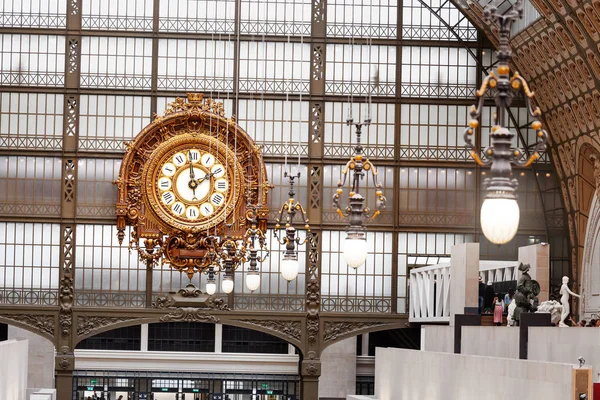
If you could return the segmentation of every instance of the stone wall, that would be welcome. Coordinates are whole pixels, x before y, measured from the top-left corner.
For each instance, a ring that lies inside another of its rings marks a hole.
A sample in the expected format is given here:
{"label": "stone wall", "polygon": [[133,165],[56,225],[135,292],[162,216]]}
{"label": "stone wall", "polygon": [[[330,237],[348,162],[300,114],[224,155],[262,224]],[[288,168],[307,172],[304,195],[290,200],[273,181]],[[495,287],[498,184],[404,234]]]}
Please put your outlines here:
{"label": "stone wall", "polygon": [[324,399],[345,399],[349,395],[355,394],[356,386],[356,336],[334,344],[326,348],[321,355],[321,376],[319,382],[319,398]]}
{"label": "stone wall", "polygon": [[29,342],[29,351],[28,356],[29,366],[27,384],[27,388],[54,388],[54,365],[55,349],[53,344],[48,340],[36,334],[26,330],[9,325],[8,330],[8,339],[27,339]]}

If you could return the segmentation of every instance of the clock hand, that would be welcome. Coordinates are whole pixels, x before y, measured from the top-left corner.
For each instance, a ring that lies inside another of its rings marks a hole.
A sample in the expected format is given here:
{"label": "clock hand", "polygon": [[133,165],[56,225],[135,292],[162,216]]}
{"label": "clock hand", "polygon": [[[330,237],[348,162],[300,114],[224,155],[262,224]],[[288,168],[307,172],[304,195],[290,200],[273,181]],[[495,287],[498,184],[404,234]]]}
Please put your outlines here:
{"label": "clock hand", "polygon": [[[194,171],[193,169],[193,165],[191,161],[189,161],[190,167],[189,166],[190,172],[190,179],[194,179],[195,177]],[[188,154],[188,160],[189,158],[189,152]]]}
{"label": "clock hand", "polygon": [[198,183],[200,183],[214,175],[216,174],[214,173],[210,173],[208,174],[207,174],[202,178],[198,180]]}

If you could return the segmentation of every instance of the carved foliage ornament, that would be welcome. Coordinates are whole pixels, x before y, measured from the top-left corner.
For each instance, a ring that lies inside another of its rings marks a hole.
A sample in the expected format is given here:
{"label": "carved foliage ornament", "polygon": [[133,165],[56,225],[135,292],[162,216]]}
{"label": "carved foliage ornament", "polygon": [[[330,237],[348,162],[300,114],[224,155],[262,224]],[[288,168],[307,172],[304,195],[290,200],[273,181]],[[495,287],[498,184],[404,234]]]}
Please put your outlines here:
{"label": "carved foliage ornament", "polygon": [[60,308],[59,317],[59,323],[62,337],[66,337],[70,335],[72,324],[72,309],[74,294],[73,280],[68,269],[67,271],[66,269],[64,277],[60,280],[59,293]]}
{"label": "carved foliage ornament", "polygon": [[1,316],[5,319],[11,320],[34,328],[40,331],[53,337],[55,328],[55,319],[53,315],[35,314],[6,314]]}
{"label": "carved foliage ornament", "polygon": [[117,317],[95,316],[77,316],[77,333],[79,336],[86,335],[95,331],[99,330],[104,327],[122,322],[129,321],[137,320],[139,318],[133,317]]}
{"label": "carved foliage ornament", "polygon": [[189,307],[175,309],[173,312],[172,312],[160,318],[160,322],[167,322],[171,321],[182,322],[205,322],[218,323],[219,319],[216,317],[205,312],[200,309]]}
{"label": "carved foliage ornament", "polygon": [[318,337],[320,320],[319,316],[320,304],[320,286],[317,280],[311,279],[307,285],[306,304],[307,312],[306,327],[309,343],[315,343]]}
{"label": "carved foliage ornament", "polygon": [[300,321],[292,321],[270,320],[242,319],[238,321],[248,324],[258,326],[264,328],[283,334],[283,335],[294,339],[299,341],[301,336],[301,325],[302,325]]}
{"label": "carved foliage ornament", "polygon": [[343,336],[362,329],[371,327],[378,326],[386,325],[386,322],[372,321],[374,322],[357,322],[345,321],[341,322],[331,321],[326,321],[324,324],[324,338],[325,342],[335,340]]}

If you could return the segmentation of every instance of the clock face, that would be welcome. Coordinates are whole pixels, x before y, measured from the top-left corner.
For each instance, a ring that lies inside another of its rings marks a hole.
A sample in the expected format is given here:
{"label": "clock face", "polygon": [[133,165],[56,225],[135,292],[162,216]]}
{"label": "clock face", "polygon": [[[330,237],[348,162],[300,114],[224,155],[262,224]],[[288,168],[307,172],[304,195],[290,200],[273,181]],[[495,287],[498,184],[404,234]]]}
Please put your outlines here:
{"label": "clock face", "polygon": [[230,185],[226,172],[226,168],[216,155],[210,152],[191,147],[169,155],[162,163],[157,178],[157,188],[161,205],[168,212],[179,219],[191,222],[196,220],[209,218],[226,204]]}
{"label": "clock face", "polygon": [[143,177],[145,193],[150,207],[161,221],[174,228],[182,230],[194,229],[198,230],[207,229],[225,221],[227,217],[240,205],[244,185],[243,172],[237,161],[236,155],[215,139],[200,135],[196,136],[180,135],[164,143],[156,149],[148,163]]}

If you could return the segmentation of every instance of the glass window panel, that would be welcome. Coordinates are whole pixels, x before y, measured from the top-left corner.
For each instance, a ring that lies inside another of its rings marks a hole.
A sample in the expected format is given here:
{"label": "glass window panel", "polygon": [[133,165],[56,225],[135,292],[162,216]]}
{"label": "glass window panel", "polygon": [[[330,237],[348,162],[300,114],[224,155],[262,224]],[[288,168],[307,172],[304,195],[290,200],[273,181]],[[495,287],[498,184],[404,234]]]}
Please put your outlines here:
{"label": "glass window panel", "polygon": [[226,41],[208,40],[160,39],[158,51],[158,85],[159,89],[182,90],[188,90],[233,91],[233,62],[235,42],[230,40]]}
{"label": "glass window panel", "polygon": [[81,95],[79,113],[79,150],[99,150],[121,152],[125,150],[124,142],[132,140],[150,121],[150,107],[151,101],[150,97],[132,96],[90,95]]}
{"label": "glass window panel", "polygon": [[82,0],[82,27],[88,29],[111,30],[123,30],[146,31],[152,30],[153,20],[153,0],[112,0],[106,1]]}
{"label": "glass window panel", "polygon": [[75,281],[75,304],[85,306],[112,306],[145,307],[145,299],[146,265],[139,260],[137,252],[128,250],[127,240],[130,236],[131,227],[126,228],[126,238],[123,245],[118,244],[116,224],[102,225],[78,224],[76,228]]}
{"label": "glass window panel", "polygon": [[401,224],[429,226],[435,225],[442,226],[446,225],[472,227],[474,222],[476,204],[474,204],[475,194],[474,190],[475,184],[475,175],[472,169],[456,168],[444,168],[402,167],[400,171],[400,189],[401,197],[399,201]]}
{"label": "glass window panel", "polygon": [[[124,37],[84,37],[81,42],[81,87],[97,88],[146,89],[151,89],[152,49],[152,39]],[[103,4],[108,4],[103,2],[97,2]]]}
{"label": "glass window panel", "polygon": [[77,170],[78,171],[77,198],[77,215],[100,218],[115,218],[115,205],[117,201],[117,187],[112,182],[117,179],[122,160],[79,158]]}
{"label": "glass window panel", "polygon": [[328,44],[326,50],[327,54],[326,69],[326,93],[339,94],[394,96],[396,92],[396,47],[391,46],[336,44]]}
{"label": "glass window panel", "polygon": [[63,1],[31,0],[13,0],[11,1],[4,1],[0,3],[0,26],[14,28],[18,27],[37,28],[64,28],[66,25],[66,11],[67,3]]}
{"label": "glass window panel", "polygon": [[233,33],[235,29],[235,0],[160,0],[159,19],[159,30],[163,31],[174,32],[206,33],[215,34]]}
{"label": "glass window panel", "polygon": [[308,127],[309,102],[269,100],[248,100],[240,99],[239,104],[239,112],[238,124],[248,132],[258,144],[263,145],[262,149],[263,155],[275,155],[280,156],[287,154],[290,158],[290,163],[294,163],[293,157],[299,155],[308,156]]}
{"label": "glass window panel", "polygon": [[302,43],[276,42],[250,42],[242,41],[240,45],[240,91],[245,92],[294,93],[309,93],[310,60],[310,45]]}
{"label": "glass window panel", "polygon": [[24,304],[57,305],[59,277],[60,232],[60,224],[0,222],[0,304]]}
{"label": "glass window panel", "polygon": [[53,35],[0,34],[0,85],[15,86],[52,86],[59,87],[64,85],[65,49],[65,37]]}
{"label": "glass window panel", "polygon": [[369,117],[372,121],[370,125],[362,128],[361,143],[366,144],[364,154],[375,159],[382,158],[394,158],[394,129],[395,105],[379,103],[366,104],[355,102],[351,104],[339,102],[325,102],[324,147],[325,155],[331,157],[351,157],[354,153],[354,148],[356,141],[355,127],[348,127],[346,122],[351,108],[351,115],[355,122],[360,122]]}
{"label": "glass window panel", "polygon": [[402,46],[402,86],[401,93],[402,97],[467,98],[474,98],[476,87],[476,60],[463,48]]}
{"label": "glass window panel", "polygon": [[328,36],[349,37],[386,38],[393,39],[397,37],[397,20],[398,8],[396,0],[368,0],[359,2],[352,0],[329,0],[327,3],[327,32]]}
{"label": "glass window panel", "polygon": [[405,159],[412,159],[467,160],[471,160],[469,152],[464,146],[463,134],[467,125],[469,106],[416,104],[401,104],[400,131],[401,139],[400,158]]}
{"label": "glass window panel", "polygon": [[356,269],[349,268],[344,262],[339,249],[346,236],[344,232],[336,231],[322,231],[322,251],[321,255],[323,262],[321,269],[322,293],[322,306],[324,311],[349,312],[389,312],[391,305],[391,248],[392,232],[367,232],[368,255],[364,265]]}
{"label": "glass window panel", "polygon": [[62,149],[63,111],[63,102],[64,98],[63,94],[25,93],[17,93],[3,92],[0,96],[0,147],[7,148]]}
{"label": "glass window panel", "polygon": [[[477,29],[473,27],[459,9],[450,2],[443,0],[432,0],[427,2],[427,6],[432,10],[427,9],[420,0],[404,0],[402,14],[402,39],[448,40],[477,41]],[[448,29],[449,25],[453,29]]]}
{"label": "glass window panel", "polygon": [[311,31],[311,0],[241,0],[240,7],[240,32],[248,34],[281,35],[308,36]]}
{"label": "glass window panel", "polygon": [[0,156],[0,214],[29,216],[34,215],[60,215],[60,206],[62,194],[61,167],[61,159],[48,157],[14,156]]}

